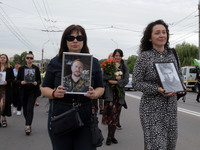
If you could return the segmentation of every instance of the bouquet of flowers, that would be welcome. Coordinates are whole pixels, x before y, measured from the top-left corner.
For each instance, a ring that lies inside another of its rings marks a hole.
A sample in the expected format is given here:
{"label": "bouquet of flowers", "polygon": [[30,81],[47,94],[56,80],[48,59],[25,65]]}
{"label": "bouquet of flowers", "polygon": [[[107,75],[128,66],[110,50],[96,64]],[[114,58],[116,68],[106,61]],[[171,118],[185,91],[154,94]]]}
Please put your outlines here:
{"label": "bouquet of flowers", "polygon": [[105,61],[101,63],[101,69],[104,73],[104,74],[113,76],[115,73],[116,72],[117,72],[116,64],[115,60],[111,59],[109,59],[105,60]]}
{"label": "bouquet of flowers", "polygon": [[[104,73],[104,74],[112,76],[119,76],[123,74],[122,71],[118,71],[119,64],[117,63],[116,62],[116,61],[112,59],[108,59],[101,63],[101,69]],[[118,92],[118,97],[122,97],[123,96],[122,91],[122,90],[119,86],[118,84],[113,84],[110,86],[115,87],[116,87],[116,88]]]}

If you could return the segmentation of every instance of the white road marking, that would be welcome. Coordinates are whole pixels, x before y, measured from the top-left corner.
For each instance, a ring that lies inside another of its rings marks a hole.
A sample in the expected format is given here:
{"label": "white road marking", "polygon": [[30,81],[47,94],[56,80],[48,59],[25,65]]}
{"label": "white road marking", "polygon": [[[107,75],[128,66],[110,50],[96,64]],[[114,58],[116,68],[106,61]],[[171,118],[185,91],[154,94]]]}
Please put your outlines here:
{"label": "white road marking", "polygon": [[[178,107],[178,111],[189,114],[195,116],[200,117],[200,113],[198,112],[193,111],[186,109]],[[127,96],[140,100],[141,98],[141,96],[139,96],[128,94],[126,92],[126,96]]]}

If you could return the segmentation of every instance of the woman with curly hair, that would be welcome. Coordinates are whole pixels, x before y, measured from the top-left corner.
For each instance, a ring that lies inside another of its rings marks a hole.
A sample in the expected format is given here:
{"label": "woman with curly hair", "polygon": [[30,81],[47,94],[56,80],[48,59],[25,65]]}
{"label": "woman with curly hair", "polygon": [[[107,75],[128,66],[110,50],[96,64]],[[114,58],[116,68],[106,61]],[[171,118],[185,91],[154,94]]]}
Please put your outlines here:
{"label": "woman with curly hair", "polygon": [[174,63],[178,71],[179,76],[182,77],[181,69],[178,65],[175,57],[172,51],[169,46],[169,34],[168,25],[162,20],[157,20],[149,24],[144,31],[144,34],[141,40],[140,48],[140,52],[135,64],[132,78],[133,84],[134,89],[143,92],[140,104],[139,113],[140,111],[140,118],[144,134],[144,150],[175,150],[177,138],[177,99],[176,92],[166,94],[164,89],[163,89],[158,75],[155,67],[154,62],[165,62]]}

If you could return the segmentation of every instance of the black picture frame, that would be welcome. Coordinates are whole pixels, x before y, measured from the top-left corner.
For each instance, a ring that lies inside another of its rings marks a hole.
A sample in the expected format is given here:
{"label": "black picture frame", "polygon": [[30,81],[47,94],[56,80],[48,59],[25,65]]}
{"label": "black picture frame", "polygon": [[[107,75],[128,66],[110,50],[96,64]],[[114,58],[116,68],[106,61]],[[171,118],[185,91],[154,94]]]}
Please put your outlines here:
{"label": "black picture frame", "polygon": [[4,85],[3,84],[6,79],[6,72],[0,72],[0,85]]}
{"label": "black picture frame", "polygon": [[184,89],[183,82],[181,82],[180,76],[179,76],[176,68],[173,62],[155,62],[154,64],[156,68],[156,70],[159,76],[162,86],[162,87],[165,91],[166,95],[167,93],[176,92],[180,92],[185,91]]}
{"label": "black picture frame", "polygon": [[[68,94],[86,94],[89,90],[89,86],[91,86],[92,71],[93,55],[84,53],[79,53],[63,52],[62,68],[61,85],[65,87],[67,95]],[[82,72],[80,73],[79,71],[75,73],[75,72],[72,71],[75,64],[77,65],[78,63],[81,67],[82,65]],[[71,65],[74,64],[73,66]],[[78,81],[73,81],[76,80]],[[76,77],[75,75],[76,73]]]}
{"label": "black picture frame", "polygon": [[27,83],[33,83],[35,80],[35,69],[31,68],[25,68],[24,71],[24,81]]}

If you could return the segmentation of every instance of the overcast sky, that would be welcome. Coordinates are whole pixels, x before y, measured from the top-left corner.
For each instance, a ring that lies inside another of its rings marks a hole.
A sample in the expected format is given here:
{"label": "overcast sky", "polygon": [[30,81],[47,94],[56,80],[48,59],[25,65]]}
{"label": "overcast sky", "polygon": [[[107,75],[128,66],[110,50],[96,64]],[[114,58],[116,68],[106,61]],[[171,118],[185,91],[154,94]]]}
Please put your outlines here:
{"label": "overcast sky", "polygon": [[[56,0],[0,0],[0,53],[6,53],[10,58],[15,54],[21,54],[22,52],[32,50],[35,55],[35,59],[41,59],[42,55],[42,48],[44,48],[44,58],[53,58],[57,53],[59,51],[60,41],[63,31],[71,24],[79,24],[85,28],[88,38],[88,44],[91,54],[100,59],[106,58],[114,49],[119,48],[123,50],[125,59],[132,55],[136,55],[143,31],[147,24],[158,19],[163,19],[169,26],[170,34],[170,46],[174,48],[176,44],[182,44],[183,41],[198,46],[198,0]],[[44,32],[48,30],[53,32]]]}

